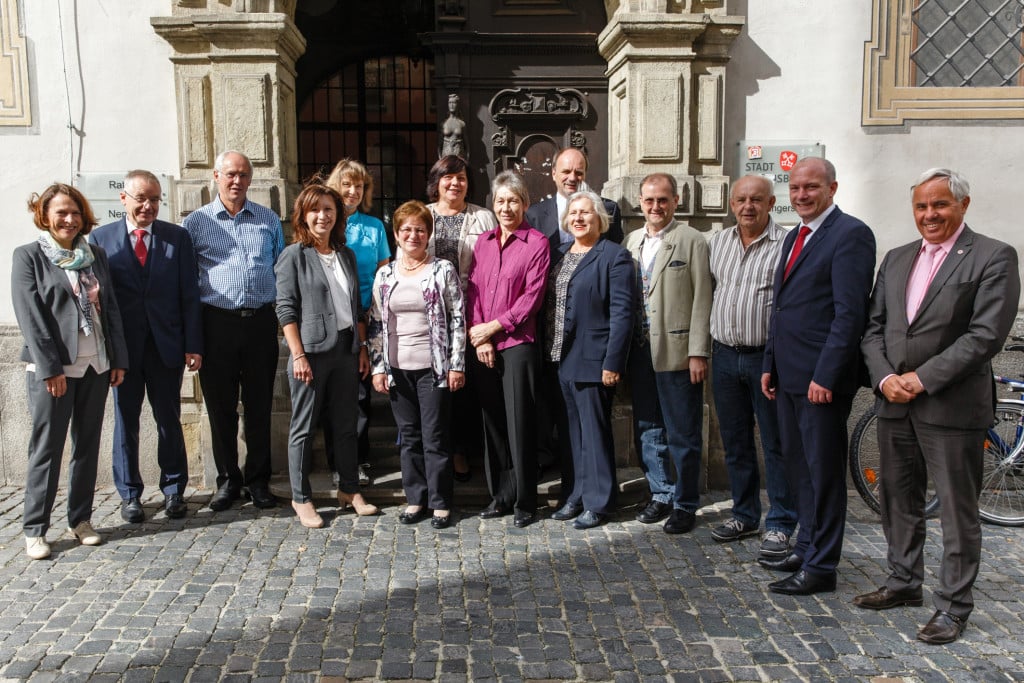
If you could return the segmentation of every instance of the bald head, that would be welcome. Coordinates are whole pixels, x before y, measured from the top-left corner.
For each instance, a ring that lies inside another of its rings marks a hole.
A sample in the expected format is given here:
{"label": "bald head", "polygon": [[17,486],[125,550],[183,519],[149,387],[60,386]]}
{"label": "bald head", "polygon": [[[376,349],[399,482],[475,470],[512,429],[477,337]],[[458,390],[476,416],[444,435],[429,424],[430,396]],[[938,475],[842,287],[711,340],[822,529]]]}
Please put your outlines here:
{"label": "bald head", "polygon": [[552,177],[556,185],[558,193],[567,198],[581,189],[586,176],[587,164],[586,158],[580,150],[571,147],[560,150],[553,160],[552,167]]}

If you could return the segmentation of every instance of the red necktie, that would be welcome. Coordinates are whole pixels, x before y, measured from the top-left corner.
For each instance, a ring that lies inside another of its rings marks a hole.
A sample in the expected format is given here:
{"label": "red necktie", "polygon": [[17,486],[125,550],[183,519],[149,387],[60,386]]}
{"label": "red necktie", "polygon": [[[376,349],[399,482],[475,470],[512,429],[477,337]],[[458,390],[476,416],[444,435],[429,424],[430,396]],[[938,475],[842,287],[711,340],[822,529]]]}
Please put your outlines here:
{"label": "red necktie", "polygon": [[792,249],[792,251],[784,272],[784,280],[787,278],[797,258],[802,250],[804,243],[811,230],[807,225],[801,226],[801,227]]}
{"label": "red necktie", "polygon": [[136,241],[134,251],[137,258],[143,267],[146,265],[147,253],[148,253],[144,238],[148,232],[143,229],[137,229],[132,232],[137,237]]}

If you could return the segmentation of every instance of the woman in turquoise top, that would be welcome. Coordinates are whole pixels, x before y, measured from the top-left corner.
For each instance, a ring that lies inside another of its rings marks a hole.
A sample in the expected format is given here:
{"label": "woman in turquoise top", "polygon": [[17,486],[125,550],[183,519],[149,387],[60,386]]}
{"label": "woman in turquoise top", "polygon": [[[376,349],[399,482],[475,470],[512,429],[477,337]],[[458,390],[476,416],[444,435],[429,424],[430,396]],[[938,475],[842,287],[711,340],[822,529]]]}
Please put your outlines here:
{"label": "woman in turquoise top", "polygon": [[[353,159],[345,158],[338,162],[330,174],[325,184],[339,193],[344,203],[346,245],[355,253],[362,310],[369,311],[372,299],[372,289],[375,275],[378,269],[390,261],[392,254],[383,223],[377,218],[368,214],[372,204],[373,178],[362,163]],[[370,380],[369,376],[360,382],[358,432],[359,473],[360,484],[369,485],[369,448],[368,427],[370,415]],[[325,443],[330,444],[330,425],[324,422]],[[328,445],[328,462],[334,462]]]}

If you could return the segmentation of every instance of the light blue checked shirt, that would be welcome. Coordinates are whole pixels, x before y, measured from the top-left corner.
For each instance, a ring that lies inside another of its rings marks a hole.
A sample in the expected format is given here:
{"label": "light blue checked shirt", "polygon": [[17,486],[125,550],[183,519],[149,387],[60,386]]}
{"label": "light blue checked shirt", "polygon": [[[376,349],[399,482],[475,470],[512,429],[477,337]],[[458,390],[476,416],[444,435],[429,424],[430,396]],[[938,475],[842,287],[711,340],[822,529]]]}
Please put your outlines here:
{"label": "light blue checked shirt", "polygon": [[268,208],[247,200],[241,210],[232,218],[218,195],[214,200],[189,214],[182,223],[192,237],[199,273],[200,298],[203,303],[225,309],[256,308],[276,302],[276,278],[273,265],[284,248],[283,230],[279,217]]}

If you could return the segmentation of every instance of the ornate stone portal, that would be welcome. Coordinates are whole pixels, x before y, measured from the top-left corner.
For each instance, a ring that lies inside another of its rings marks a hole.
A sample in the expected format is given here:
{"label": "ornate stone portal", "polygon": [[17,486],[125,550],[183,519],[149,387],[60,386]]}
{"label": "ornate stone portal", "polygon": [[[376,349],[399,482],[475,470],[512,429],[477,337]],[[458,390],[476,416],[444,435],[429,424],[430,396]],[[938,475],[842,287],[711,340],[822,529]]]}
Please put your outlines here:
{"label": "ornate stone portal", "polygon": [[609,109],[608,178],[601,194],[619,201],[629,228],[643,225],[639,207],[639,182],[650,172],[665,172],[677,177],[681,199],[676,216],[703,230],[720,226],[729,209],[727,203],[729,179],[724,172],[723,145],[723,100],[729,45],[742,29],[744,18],[727,14],[723,0],[606,0],[605,5],[610,21],[597,40],[600,53],[608,62]]}

